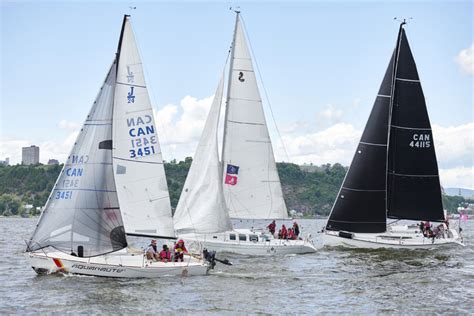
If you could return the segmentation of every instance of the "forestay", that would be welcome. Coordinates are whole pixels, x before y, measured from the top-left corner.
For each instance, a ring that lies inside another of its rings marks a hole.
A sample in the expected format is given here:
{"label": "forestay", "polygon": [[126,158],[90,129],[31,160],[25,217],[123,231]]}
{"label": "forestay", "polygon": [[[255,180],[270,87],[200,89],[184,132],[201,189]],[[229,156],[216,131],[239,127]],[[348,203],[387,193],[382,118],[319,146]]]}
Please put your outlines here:
{"label": "forestay", "polygon": [[117,84],[115,94],[113,139],[114,143],[113,156],[113,163],[118,195],[125,227],[126,233],[130,235],[135,235],[170,238],[174,236],[170,202],[160,147],[156,130],[152,108],[145,82],[142,64],[128,16],[125,16],[123,24],[121,38],[118,49],[119,58],[117,72]]}
{"label": "forestay", "polygon": [[231,217],[252,219],[287,218],[287,211],[276,166],[271,142],[266,122],[250,54],[241,22],[237,13],[232,53],[230,64],[224,132],[223,153],[223,180],[225,200]]}
{"label": "forestay", "polygon": [[224,76],[222,76],[211,107],[192,163],[186,179],[174,217],[174,225],[178,234],[195,233],[211,233],[227,231],[232,229],[232,226],[225,203],[222,190],[222,171],[219,159],[218,146],[218,126],[223,93],[223,86]]}
{"label": "forestay", "polygon": [[99,255],[121,249],[127,246],[123,225],[118,202],[112,167],[112,112],[115,83],[116,66],[114,62],[71,151],[60,175],[46,204],[36,229],[28,245],[28,251],[33,251],[50,246],[67,253],[81,254],[78,246],[83,246],[83,256],[87,257]]}

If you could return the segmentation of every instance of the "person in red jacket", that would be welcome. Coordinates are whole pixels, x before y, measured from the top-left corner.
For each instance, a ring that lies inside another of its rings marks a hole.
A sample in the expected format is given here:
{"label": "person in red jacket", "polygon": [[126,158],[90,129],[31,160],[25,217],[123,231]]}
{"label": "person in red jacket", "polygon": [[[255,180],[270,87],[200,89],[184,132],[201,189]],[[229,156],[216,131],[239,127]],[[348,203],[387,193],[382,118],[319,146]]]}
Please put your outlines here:
{"label": "person in red jacket", "polygon": [[163,262],[167,262],[171,261],[171,252],[170,252],[168,247],[165,243],[163,246],[163,250],[160,252],[159,256],[161,261]]}
{"label": "person in red jacket", "polygon": [[183,262],[184,260],[184,254],[188,252],[184,244],[184,240],[180,239],[176,244],[174,248],[175,252],[174,260],[175,262],[179,261]]}
{"label": "person in red jacket", "polygon": [[281,230],[281,238],[283,239],[287,239],[288,235],[288,233],[285,225],[283,223]]}
{"label": "person in red jacket", "polygon": [[270,233],[273,235],[274,235],[276,227],[276,224],[274,219],[267,227],[268,228]]}
{"label": "person in red jacket", "polygon": [[292,240],[296,239],[296,236],[292,228],[289,228],[288,231],[288,239]]}

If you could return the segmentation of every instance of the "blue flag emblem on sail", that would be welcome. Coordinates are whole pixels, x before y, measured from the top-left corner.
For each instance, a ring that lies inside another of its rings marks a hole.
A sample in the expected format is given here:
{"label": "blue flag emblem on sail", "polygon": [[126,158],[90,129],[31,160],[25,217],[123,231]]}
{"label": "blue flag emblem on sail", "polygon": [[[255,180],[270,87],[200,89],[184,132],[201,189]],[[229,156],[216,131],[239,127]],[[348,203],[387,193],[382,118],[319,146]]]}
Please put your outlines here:
{"label": "blue flag emblem on sail", "polygon": [[230,174],[238,174],[239,168],[239,167],[234,165],[228,164],[227,165],[227,173]]}

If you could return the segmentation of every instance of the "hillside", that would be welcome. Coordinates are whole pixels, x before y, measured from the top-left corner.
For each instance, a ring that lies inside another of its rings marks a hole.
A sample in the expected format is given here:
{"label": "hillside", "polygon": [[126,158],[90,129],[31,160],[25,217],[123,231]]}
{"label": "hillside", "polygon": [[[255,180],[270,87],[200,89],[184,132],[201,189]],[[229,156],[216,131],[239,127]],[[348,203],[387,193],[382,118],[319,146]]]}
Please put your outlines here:
{"label": "hillside", "polygon": [[[301,168],[297,164],[285,163],[278,163],[277,165],[288,210],[294,209],[308,216],[321,215],[328,215],[346,172],[346,168],[339,164],[317,166],[309,168]],[[10,166],[0,166],[0,215],[38,214],[36,208],[44,205],[63,165],[41,165],[25,166],[20,165]],[[187,174],[192,161],[190,157],[183,161],[173,161],[165,163],[167,177],[172,207],[176,207]],[[469,201],[459,196],[443,196],[444,207],[451,212],[455,212],[458,206]],[[33,205],[33,211],[28,211],[23,207],[28,204]]]}
{"label": "hillside", "polygon": [[444,188],[444,191],[446,195],[457,196],[461,196],[466,199],[474,199],[474,190],[462,188]]}

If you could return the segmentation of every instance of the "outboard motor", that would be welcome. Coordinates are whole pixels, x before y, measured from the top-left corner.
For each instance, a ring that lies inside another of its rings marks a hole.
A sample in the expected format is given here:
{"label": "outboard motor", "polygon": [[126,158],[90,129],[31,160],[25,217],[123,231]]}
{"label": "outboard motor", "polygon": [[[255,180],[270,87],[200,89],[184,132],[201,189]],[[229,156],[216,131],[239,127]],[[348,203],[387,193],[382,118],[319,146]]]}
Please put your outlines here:
{"label": "outboard motor", "polygon": [[205,247],[203,250],[203,255],[205,259],[205,260],[209,262],[210,269],[214,269],[215,265],[216,265],[215,256],[216,252],[214,251],[208,251]]}

